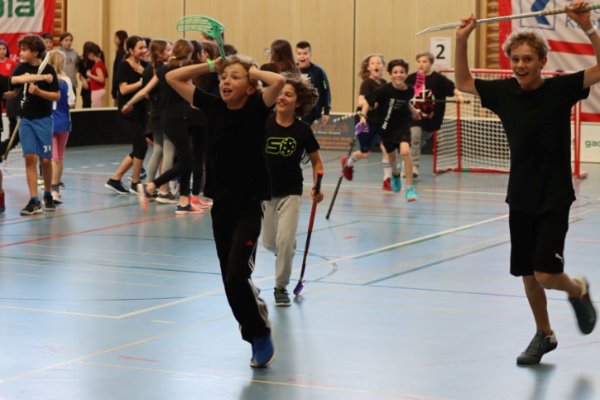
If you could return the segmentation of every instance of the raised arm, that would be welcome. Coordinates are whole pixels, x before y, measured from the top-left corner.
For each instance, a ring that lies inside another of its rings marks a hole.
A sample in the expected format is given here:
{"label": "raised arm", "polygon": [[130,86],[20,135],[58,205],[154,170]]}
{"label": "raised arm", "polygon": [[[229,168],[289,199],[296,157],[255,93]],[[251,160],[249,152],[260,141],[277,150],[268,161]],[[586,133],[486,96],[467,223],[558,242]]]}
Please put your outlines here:
{"label": "raised arm", "polygon": [[593,25],[591,19],[590,11],[584,12],[578,12],[576,11],[586,6],[589,2],[576,0],[567,9],[568,16],[576,22],[586,34],[590,40],[596,56],[596,64],[584,70],[584,87],[587,88],[599,82],[600,80],[600,38]]}
{"label": "raised arm", "polygon": [[[193,103],[194,92],[196,88],[191,82],[191,79],[199,75],[202,75],[211,72],[211,68],[208,63],[204,63],[200,64],[195,64],[175,69],[167,73],[166,76],[167,83],[183,98],[189,103]],[[220,57],[214,61],[215,65],[220,62]]]}
{"label": "raised arm", "polygon": [[279,74],[272,72],[259,70],[259,69],[253,66],[249,69],[248,74],[250,79],[259,80],[263,82],[268,86],[263,90],[262,96],[264,103],[269,107],[274,105],[281,91],[285,85],[285,78]]}
{"label": "raised arm", "polygon": [[470,72],[468,61],[468,39],[471,33],[476,28],[476,21],[473,13],[470,17],[461,19],[462,24],[456,32],[455,68],[455,83],[458,90],[475,95],[478,95],[477,91],[475,87],[474,80]]}
{"label": "raised arm", "polygon": [[130,112],[135,104],[145,97],[155,88],[159,81],[157,75],[156,77],[156,73],[147,84],[140,90],[123,106],[122,111],[124,113]]}

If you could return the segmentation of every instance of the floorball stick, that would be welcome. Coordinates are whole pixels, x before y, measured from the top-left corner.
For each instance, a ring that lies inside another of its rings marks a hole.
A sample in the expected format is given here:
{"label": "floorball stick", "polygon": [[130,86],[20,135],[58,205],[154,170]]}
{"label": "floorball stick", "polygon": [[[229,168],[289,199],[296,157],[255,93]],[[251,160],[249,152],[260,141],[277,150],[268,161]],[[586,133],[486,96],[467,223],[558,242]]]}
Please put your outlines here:
{"label": "floorball stick", "polygon": [[[495,17],[480,19],[475,20],[477,24],[498,22],[519,19],[530,18],[540,16],[544,16],[561,14],[566,12],[568,6],[558,8],[539,11]],[[424,29],[416,33],[417,36],[427,33],[459,28],[462,24],[459,22],[455,23],[449,23],[437,25]],[[577,10],[577,12],[586,12],[600,8],[600,2],[595,4],[590,4],[581,9]]]}
{"label": "floorball stick", "polygon": [[[312,233],[316,211],[317,205],[317,201],[313,199],[311,211],[309,219],[309,223],[307,235],[304,252],[301,270],[300,276],[297,284],[293,291],[294,295],[298,296],[302,290],[304,286],[304,277],[306,266],[306,262]],[[317,176],[317,180],[314,189],[315,195],[320,192],[321,183],[323,175],[323,171],[318,171]]]}
{"label": "floorball stick", "polygon": [[[366,126],[360,123],[355,126],[355,134],[351,142],[346,159],[350,159],[356,141],[357,139],[357,135],[361,133],[365,130]],[[342,172],[339,178],[335,189],[332,198],[329,208],[326,215],[326,219],[329,219],[330,216],[342,181],[343,179],[343,168]]]}

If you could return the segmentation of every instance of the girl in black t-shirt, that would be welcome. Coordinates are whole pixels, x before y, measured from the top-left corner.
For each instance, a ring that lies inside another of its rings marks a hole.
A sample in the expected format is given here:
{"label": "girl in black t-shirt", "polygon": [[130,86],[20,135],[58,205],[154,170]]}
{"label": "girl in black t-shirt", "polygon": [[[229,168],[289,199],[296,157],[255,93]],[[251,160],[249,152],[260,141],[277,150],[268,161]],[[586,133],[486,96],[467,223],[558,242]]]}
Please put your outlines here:
{"label": "girl in black t-shirt", "polygon": [[[189,213],[203,213],[202,207],[190,204],[190,178],[192,170],[192,150],[190,144],[190,136],[187,120],[190,106],[184,99],[167,84],[165,77],[166,73],[180,67],[181,65],[189,62],[193,51],[193,46],[188,40],[180,39],[173,45],[173,54],[169,63],[159,68],[153,80],[158,80],[158,87],[160,92],[161,124],[161,129],[173,144],[175,149],[176,163],[169,169],[164,171],[159,177],[152,179],[145,185],[138,185],[138,192],[143,209],[147,208],[148,195],[153,193],[157,188],[168,184],[172,179],[180,178],[180,194],[176,211],[176,215],[185,215]],[[124,106],[124,110],[129,110],[136,101],[143,94],[139,93]]]}
{"label": "girl in black t-shirt", "polygon": [[[370,152],[374,145],[379,145],[382,153],[383,179],[382,190],[391,190],[390,182],[391,170],[385,148],[383,147],[381,138],[378,134],[371,132],[367,128],[367,131],[361,133],[356,137],[359,143],[360,149],[356,151],[348,158],[344,156],[341,160],[343,176],[348,180],[352,180],[354,171],[353,166],[355,162],[368,157]],[[366,56],[361,63],[359,74],[362,80],[357,103],[357,110],[359,113],[367,99],[365,98],[387,82],[382,78],[385,68],[385,64],[383,54],[378,53],[374,53]],[[378,122],[376,113],[372,110],[367,119],[368,125],[376,125]]]}
{"label": "girl in black t-shirt", "polygon": [[[105,187],[121,194],[131,193],[136,194],[135,188],[140,181],[140,176],[144,158],[148,147],[144,133],[145,105],[139,103],[128,115],[119,115],[120,122],[118,127],[123,135],[133,135],[133,151],[124,158],[119,167],[110,179],[106,182]],[[145,66],[142,60],[146,55],[147,49],[145,40],[138,36],[131,36],[126,40],[127,57],[119,66],[118,75],[119,87],[118,104],[120,110],[129,101],[142,86],[142,74]],[[131,188],[127,189],[121,182],[121,178],[132,167],[132,181]]]}
{"label": "girl in black t-shirt", "polygon": [[[259,70],[252,61],[238,56],[230,56],[224,62],[219,58],[214,61],[180,68],[169,72],[166,77],[169,84],[188,102],[204,111],[208,121],[208,144],[205,195],[215,200],[211,212],[215,242],[227,298],[234,315],[240,326],[242,338],[252,345],[251,367],[267,367],[274,357],[274,348],[266,303],[260,298],[251,280],[257,241],[260,233],[262,210],[260,201],[270,199],[270,183],[264,153],[265,124],[273,106],[285,83],[284,78],[279,74]],[[220,75],[220,97],[202,91],[188,81],[196,76],[214,71],[218,68]],[[260,80],[267,87],[261,92],[258,84]]]}
{"label": "girl in black t-shirt", "polygon": [[[323,165],[318,151],[319,146],[309,125],[300,119],[311,111],[318,99],[318,92],[307,79],[285,73],[286,83],[276,102],[276,114],[267,120],[265,152],[271,180],[272,199],[263,203],[264,213],[262,232],[262,244],[276,255],[276,284],[274,290],[275,302],[276,306],[289,306],[291,302],[286,288],[289,283],[292,267],[303,185],[303,177],[301,165],[302,158],[307,155],[312,165],[313,173],[313,182],[316,182],[318,171],[322,171]],[[320,202],[323,197],[322,191],[315,195],[314,190],[311,194],[315,201]]]}

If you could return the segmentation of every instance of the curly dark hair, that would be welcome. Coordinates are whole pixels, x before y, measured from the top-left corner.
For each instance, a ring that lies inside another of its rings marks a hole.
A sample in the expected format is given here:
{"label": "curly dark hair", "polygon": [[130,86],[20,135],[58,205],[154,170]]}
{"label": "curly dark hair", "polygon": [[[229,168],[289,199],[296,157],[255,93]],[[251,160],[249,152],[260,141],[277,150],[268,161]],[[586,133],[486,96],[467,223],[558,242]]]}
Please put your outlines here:
{"label": "curly dark hair", "polygon": [[315,106],[318,100],[318,90],[313,86],[308,78],[298,74],[290,73],[283,73],[282,75],[285,79],[285,83],[293,86],[297,97],[297,101],[296,116],[301,118],[307,115]]}

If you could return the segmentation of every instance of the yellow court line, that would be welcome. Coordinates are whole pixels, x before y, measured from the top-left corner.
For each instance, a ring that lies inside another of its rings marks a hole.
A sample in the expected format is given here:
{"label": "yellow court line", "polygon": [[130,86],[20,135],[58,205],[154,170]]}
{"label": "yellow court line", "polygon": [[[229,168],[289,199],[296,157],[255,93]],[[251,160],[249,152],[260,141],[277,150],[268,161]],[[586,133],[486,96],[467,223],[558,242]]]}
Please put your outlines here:
{"label": "yellow court line", "polygon": [[337,392],[369,395],[373,398],[379,398],[386,397],[410,400],[451,400],[448,398],[430,397],[426,397],[418,395],[408,395],[397,393],[383,392],[360,389],[355,389],[347,387],[333,386],[325,384],[313,383],[300,383],[286,382],[262,379],[249,378],[201,373],[202,372],[190,372],[146,367],[122,365],[109,363],[81,361],[76,364],[92,366],[148,372],[178,375],[215,380],[227,380],[234,379],[241,382],[267,385],[291,387],[301,389],[312,389]]}

